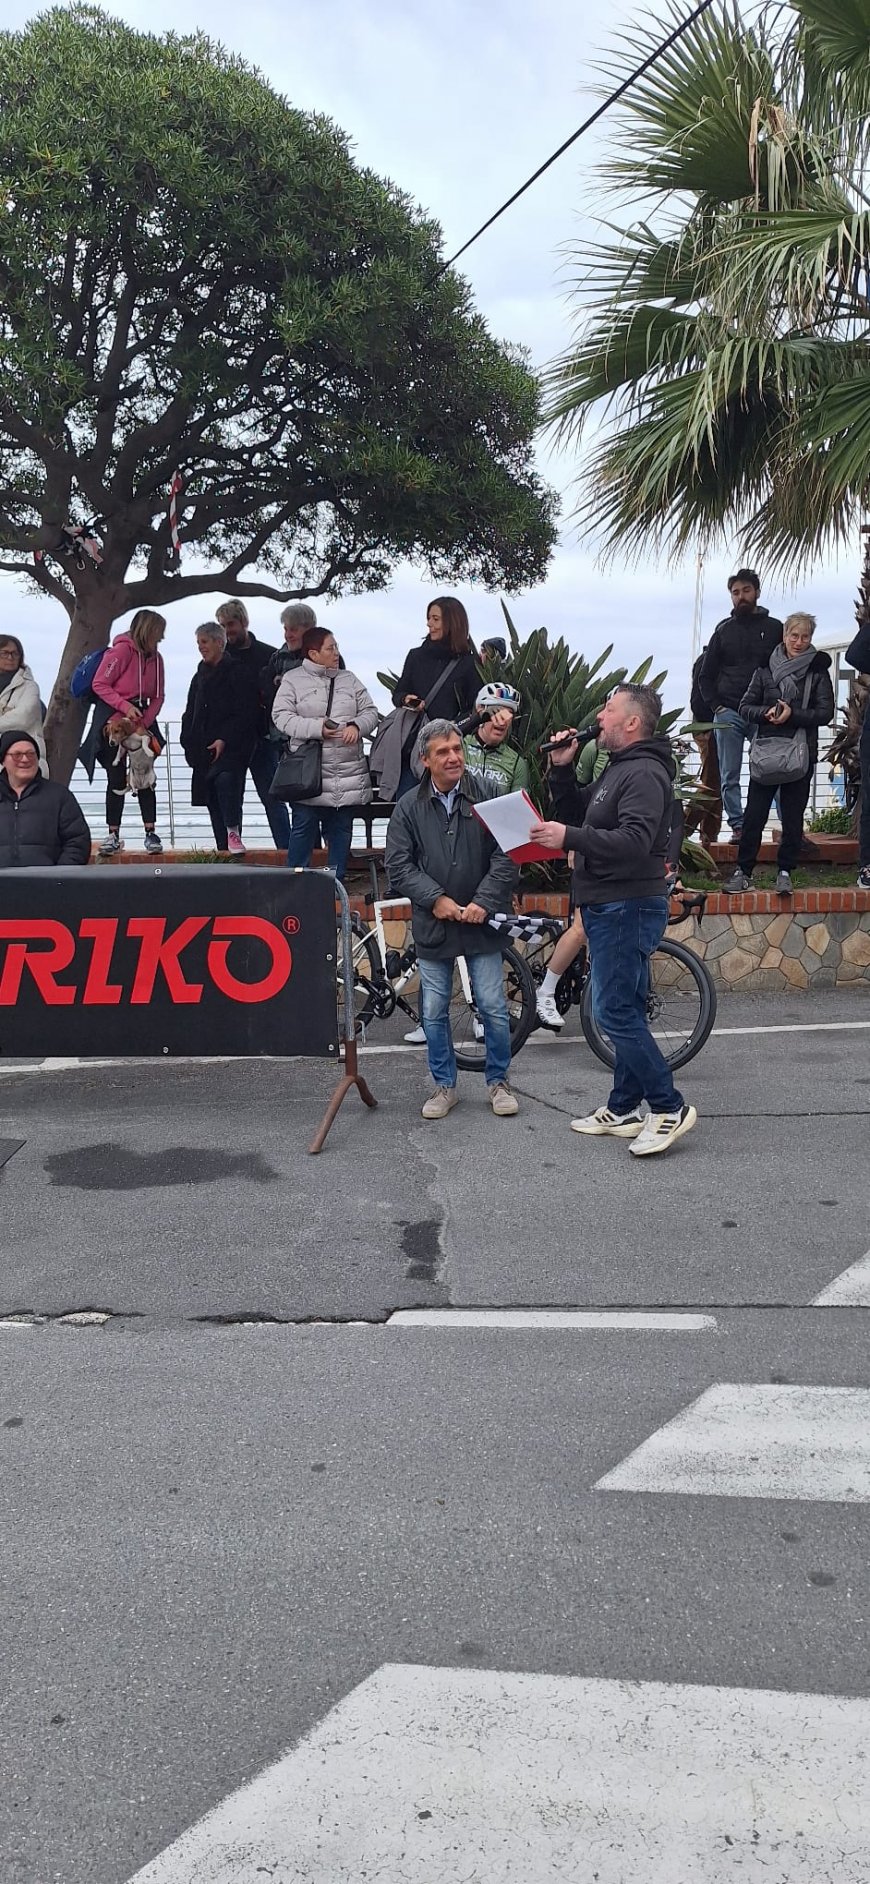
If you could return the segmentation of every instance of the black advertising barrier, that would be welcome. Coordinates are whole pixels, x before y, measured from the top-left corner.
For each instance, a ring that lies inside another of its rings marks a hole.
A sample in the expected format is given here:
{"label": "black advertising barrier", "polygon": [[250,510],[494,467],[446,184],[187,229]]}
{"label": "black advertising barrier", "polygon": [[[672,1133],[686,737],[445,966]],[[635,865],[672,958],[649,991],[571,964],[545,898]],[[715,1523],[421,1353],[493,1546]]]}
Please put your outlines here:
{"label": "black advertising barrier", "polygon": [[18,1056],[197,1056],[300,1055],[340,1059],[337,1014],[335,885],[332,878],[317,871],[168,866],[5,870],[0,875],[0,1054]]}
{"label": "black advertising barrier", "polygon": [[170,1056],[201,1057],[270,1055],[340,1058],[336,989],[336,895],[342,908],[344,1073],[309,1149],[319,1153],[346,1093],[355,1085],[367,1107],[377,1104],[358,1069],[353,996],[353,953],[349,902],[343,886],[321,871],[170,866],[7,870],[0,872],[0,1055],[62,1057]]}

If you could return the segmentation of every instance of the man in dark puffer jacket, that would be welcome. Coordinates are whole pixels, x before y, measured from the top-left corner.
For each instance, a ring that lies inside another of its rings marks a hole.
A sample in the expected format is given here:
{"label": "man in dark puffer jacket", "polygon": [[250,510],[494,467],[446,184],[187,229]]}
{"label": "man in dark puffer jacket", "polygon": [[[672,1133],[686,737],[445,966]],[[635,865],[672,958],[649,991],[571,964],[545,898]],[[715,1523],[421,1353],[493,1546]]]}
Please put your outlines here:
{"label": "man in dark puffer jacket", "polygon": [[91,852],[91,833],[76,798],[66,787],[41,777],[39,748],[31,735],[11,729],[0,738],[0,869],[88,864]]}

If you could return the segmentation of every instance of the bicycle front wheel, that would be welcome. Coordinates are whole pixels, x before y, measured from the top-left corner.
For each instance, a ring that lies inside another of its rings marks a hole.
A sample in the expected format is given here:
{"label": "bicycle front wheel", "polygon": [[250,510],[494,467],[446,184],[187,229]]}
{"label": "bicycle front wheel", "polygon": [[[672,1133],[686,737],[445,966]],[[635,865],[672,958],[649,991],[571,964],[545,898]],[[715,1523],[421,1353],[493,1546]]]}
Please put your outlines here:
{"label": "bicycle front wheel", "polygon": [[[482,1026],[467,986],[467,967],[458,961],[455,967],[450,1007],[450,1019],[457,1065],[462,1070],[483,1072],[485,1065],[485,1049]],[[534,983],[525,960],[512,946],[502,945],[504,985],[510,1023],[512,1056],[516,1055],[526,1041],[536,1018],[536,1007]]]}
{"label": "bicycle front wheel", "polygon": [[[675,1070],[693,1059],[705,1044],[714,1025],[717,1008],[716,990],[708,969],[700,959],[683,944],[664,938],[650,960],[650,989],[647,1005],[647,1015],[651,1031],[668,1063]],[[611,1040],[594,1019],[591,976],[586,982],[581,1007],[581,1023],[588,1045],[604,1064],[612,1068],[616,1061]]]}

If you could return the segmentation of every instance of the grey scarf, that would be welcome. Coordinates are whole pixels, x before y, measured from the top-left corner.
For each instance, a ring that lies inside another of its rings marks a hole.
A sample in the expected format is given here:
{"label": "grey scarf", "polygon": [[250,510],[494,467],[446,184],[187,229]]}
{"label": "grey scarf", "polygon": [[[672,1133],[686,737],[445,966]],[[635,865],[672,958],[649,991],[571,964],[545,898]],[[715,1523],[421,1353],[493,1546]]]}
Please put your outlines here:
{"label": "grey scarf", "polygon": [[808,671],[816,655],[816,651],[812,644],[798,656],[791,658],[787,655],[784,644],[780,643],[771,652],[768,665],[780,697],[785,702],[792,703],[798,699]]}

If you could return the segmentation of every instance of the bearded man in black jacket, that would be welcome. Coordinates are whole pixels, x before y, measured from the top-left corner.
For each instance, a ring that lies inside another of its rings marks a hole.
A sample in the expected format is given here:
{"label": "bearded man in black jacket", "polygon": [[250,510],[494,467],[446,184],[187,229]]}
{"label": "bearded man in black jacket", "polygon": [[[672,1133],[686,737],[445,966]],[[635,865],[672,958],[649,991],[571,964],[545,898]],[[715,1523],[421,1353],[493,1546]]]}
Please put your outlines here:
{"label": "bearded man in black jacket", "polygon": [[744,819],[740,783],[744,746],[751,736],[753,727],[740,716],[739,705],[757,668],[767,666],[769,655],[782,639],[783,623],[759,605],[760,579],[754,571],[743,567],[728,582],[732,603],[731,614],[718,623],[711,636],[698,675],[698,690],[714,710],[714,724],[724,809],[734,840],[739,842]]}
{"label": "bearded man in black jacket", "polygon": [[550,788],[556,820],[534,824],[529,837],[547,849],[574,851],[573,896],[582,916],[590,947],[593,1003],[596,1020],[612,1041],[616,1056],[613,1087],[608,1102],[589,1115],[572,1121],[572,1129],[581,1134],[630,1138],[630,1153],[640,1157],[662,1152],[696,1124],[697,1113],[674,1087],[673,1075],[650,1030],[647,1015],[651,959],[664,934],[669,912],[664,863],[672,820],[675,765],[668,738],[656,736],[662,700],[652,687],[628,683],[616,688],[598,714],[600,744],[610,752],[610,763],[597,781],[583,789],[576,780],[573,764],[579,746],[575,739],[551,754]]}

